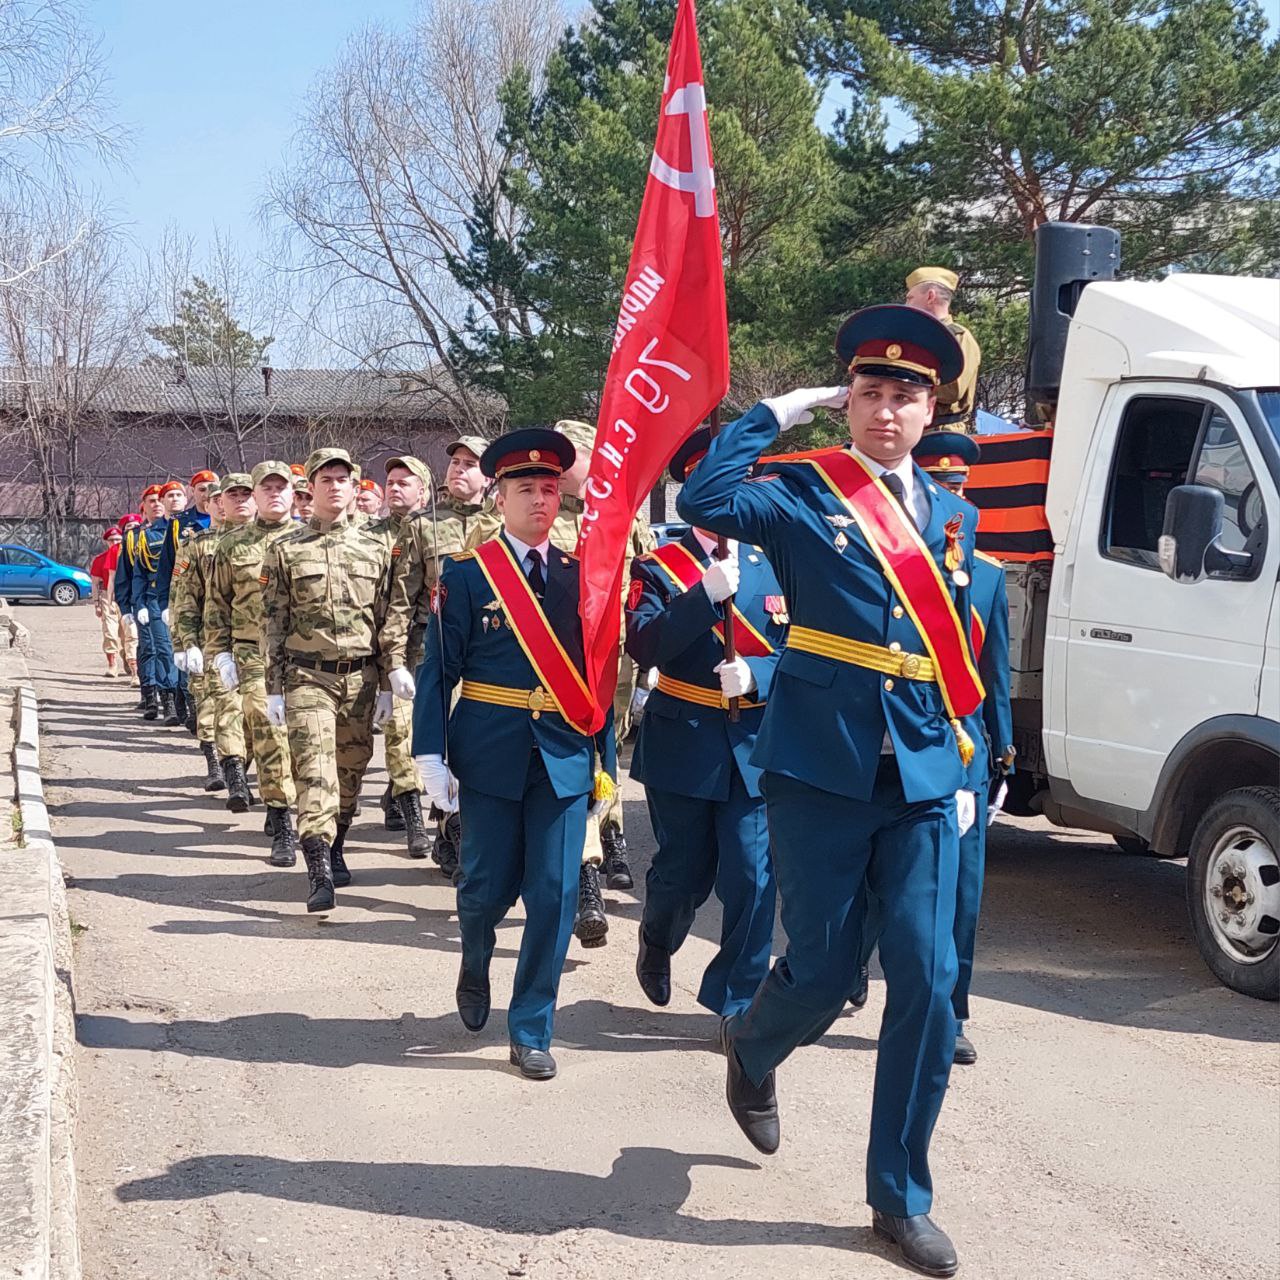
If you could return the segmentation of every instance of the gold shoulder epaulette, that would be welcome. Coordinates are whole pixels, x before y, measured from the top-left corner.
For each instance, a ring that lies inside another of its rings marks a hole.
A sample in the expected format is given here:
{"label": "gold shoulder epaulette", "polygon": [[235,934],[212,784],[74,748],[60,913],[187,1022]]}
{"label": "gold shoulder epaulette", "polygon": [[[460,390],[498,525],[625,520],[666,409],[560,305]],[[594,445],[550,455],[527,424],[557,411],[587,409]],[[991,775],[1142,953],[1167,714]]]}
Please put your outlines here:
{"label": "gold shoulder epaulette", "polygon": [[455,562],[462,562],[474,558],[474,551],[462,551],[464,552],[452,553],[449,558]]}

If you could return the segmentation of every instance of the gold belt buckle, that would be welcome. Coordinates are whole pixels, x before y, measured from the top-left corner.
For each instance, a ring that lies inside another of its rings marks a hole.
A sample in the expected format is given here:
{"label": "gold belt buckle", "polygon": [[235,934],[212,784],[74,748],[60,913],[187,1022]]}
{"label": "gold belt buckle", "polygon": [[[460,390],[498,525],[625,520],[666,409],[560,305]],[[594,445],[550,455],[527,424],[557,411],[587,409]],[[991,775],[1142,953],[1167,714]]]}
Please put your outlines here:
{"label": "gold belt buckle", "polygon": [[530,692],[527,699],[527,706],[531,713],[533,719],[537,719],[547,704],[548,700],[544,691],[539,687]]}
{"label": "gold belt buckle", "polygon": [[921,666],[921,660],[918,654],[907,654],[903,656],[901,664],[901,675],[906,678],[910,679],[914,678],[919,674]]}

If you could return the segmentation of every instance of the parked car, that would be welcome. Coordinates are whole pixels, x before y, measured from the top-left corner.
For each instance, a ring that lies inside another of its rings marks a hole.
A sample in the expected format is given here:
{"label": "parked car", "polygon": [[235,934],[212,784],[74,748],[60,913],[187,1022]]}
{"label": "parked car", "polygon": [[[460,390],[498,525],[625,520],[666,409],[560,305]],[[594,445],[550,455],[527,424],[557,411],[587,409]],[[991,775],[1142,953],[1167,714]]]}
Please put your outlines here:
{"label": "parked car", "polygon": [[680,522],[661,522],[652,525],[652,531],[659,546],[681,539],[688,532],[690,525]]}
{"label": "parked car", "polygon": [[71,605],[89,597],[92,591],[90,574],[81,569],[61,563],[22,545],[0,544],[0,598],[9,599],[28,597],[47,599],[58,605]]}

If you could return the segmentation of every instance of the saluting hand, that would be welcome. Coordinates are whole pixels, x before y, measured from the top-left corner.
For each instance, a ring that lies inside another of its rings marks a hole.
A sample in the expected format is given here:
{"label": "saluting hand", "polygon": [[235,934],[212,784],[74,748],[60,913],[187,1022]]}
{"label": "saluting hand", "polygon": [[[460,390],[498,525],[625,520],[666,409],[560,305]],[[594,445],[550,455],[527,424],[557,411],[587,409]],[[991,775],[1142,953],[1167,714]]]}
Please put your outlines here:
{"label": "saluting hand", "polygon": [[773,414],[779,425],[780,431],[785,431],[795,426],[812,422],[814,416],[812,410],[818,408],[838,409],[844,406],[848,393],[848,386],[820,388],[802,388],[773,397],[766,398],[761,401]]}

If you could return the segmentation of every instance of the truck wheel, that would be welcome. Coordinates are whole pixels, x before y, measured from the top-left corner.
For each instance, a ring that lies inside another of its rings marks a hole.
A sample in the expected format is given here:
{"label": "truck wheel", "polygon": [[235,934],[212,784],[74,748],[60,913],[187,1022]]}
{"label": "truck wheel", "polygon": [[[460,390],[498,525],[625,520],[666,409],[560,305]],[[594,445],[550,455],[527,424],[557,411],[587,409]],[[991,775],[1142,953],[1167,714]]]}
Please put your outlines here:
{"label": "truck wheel", "polygon": [[1280,1000],[1280,787],[1245,787],[1223,794],[1205,812],[1194,834],[1188,863],[1187,894],[1192,925],[1202,957],[1218,979],[1232,989],[1258,999]]}

